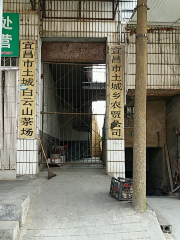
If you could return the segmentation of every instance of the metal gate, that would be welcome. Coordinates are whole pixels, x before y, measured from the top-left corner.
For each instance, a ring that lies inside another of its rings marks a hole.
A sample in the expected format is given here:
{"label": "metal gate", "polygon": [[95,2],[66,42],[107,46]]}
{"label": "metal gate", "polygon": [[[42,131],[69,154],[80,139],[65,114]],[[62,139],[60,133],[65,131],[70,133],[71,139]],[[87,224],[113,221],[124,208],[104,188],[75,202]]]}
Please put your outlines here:
{"label": "metal gate", "polygon": [[[106,89],[105,84],[105,65],[83,64],[49,63],[43,63],[43,99],[42,120],[42,139],[48,161],[51,164],[102,164],[102,138],[98,123],[98,116],[104,117],[104,113],[96,113],[92,108],[92,102],[101,101],[105,100],[105,95]],[[96,77],[99,70],[102,74],[104,70],[104,80],[101,73],[99,79],[93,79],[96,71]]]}

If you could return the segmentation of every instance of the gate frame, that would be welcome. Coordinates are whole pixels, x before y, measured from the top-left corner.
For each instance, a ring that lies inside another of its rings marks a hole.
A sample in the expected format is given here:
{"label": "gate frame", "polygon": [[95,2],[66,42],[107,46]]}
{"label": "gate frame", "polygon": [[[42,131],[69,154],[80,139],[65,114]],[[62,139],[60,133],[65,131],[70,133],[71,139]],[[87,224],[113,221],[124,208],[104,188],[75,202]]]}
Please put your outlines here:
{"label": "gate frame", "polygon": [[[43,64],[43,72],[42,76],[43,80],[43,92],[42,109],[41,113],[42,117],[42,141],[44,144],[44,114],[53,114],[57,115],[58,114],[63,115],[67,115],[67,113],[63,112],[45,112],[44,109],[45,93],[44,95],[45,89],[45,70],[44,66],[45,64],[60,65],[72,65],[76,66],[80,65],[81,66],[87,66],[87,65],[91,66],[96,65],[100,65],[100,63],[95,64],[93,63],[82,63],[76,62],[71,63],[55,62],[42,62]],[[96,164],[103,165],[104,168],[104,164],[102,160],[101,162],[101,159],[97,160],[100,162],[92,162],[92,155],[91,157],[91,162],[78,162],[72,161],[63,163],[63,164],[70,165],[79,165],[84,164],[82,165],[88,164],[86,165],[94,164],[92,165]],[[87,115],[93,116],[94,115],[103,115],[105,118],[105,113],[103,114],[84,113],[83,113],[68,113],[68,115],[84,116]],[[92,135],[92,122],[91,120],[90,130],[89,134]],[[41,164],[45,164],[47,162],[43,162],[43,156],[41,153]],[[106,63],[104,63],[106,71],[107,71],[106,67],[107,69]],[[104,97],[106,101],[106,91]],[[106,86],[106,79],[104,83]],[[89,101],[93,102],[92,99],[88,101],[91,102]],[[92,142],[92,138],[90,135],[91,138],[91,144]],[[91,148],[93,147],[90,144]],[[48,163],[51,164],[55,164],[53,163]],[[87,152],[86,150],[85,152]]]}

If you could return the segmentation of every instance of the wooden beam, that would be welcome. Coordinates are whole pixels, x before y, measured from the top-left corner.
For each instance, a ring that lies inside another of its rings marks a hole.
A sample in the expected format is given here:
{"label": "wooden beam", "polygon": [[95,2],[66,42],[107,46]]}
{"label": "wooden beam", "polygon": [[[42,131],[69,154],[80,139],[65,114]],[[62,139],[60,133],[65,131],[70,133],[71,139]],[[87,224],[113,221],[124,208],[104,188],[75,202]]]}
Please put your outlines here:
{"label": "wooden beam", "polygon": [[165,152],[167,164],[169,176],[170,181],[171,193],[173,190],[173,185],[172,176],[170,164],[169,155],[168,150],[166,142],[164,146],[165,148]]}
{"label": "wooden beam", "polygon": [[36,7],[35,3],[35,0],[30,0],[31,6],[33,11],[35,11],[35,5]]}
{"label": "wooden beam", "polygon": [[89,113],[84,113],[86,112],[80,113],[76,112],[72,113],[66,112],[45,112],[41,111],[41,114],[50,114],[65,115],[80,115],[84,116],[85,115],[90,115],[90,116],[94,115],[92,116],[97,115],[104,116],[105,114],[96,113],[98,114]]}
{"label": "wooden beam", "polygon": [[79,18],[81,18],[81,0],[79,0]]}
{"label": "wooden beam", "polygon": [[40,3],[40,7],[42,12],[42,16],[44,19],[46,15],[45,14],[45,0],[39,0]]}
{"label": "wooden beam", "polygon": [[118,9],[119,0],[117,0],[116,6],[114,10],[113,17],[113,19],[115,19],[116,13],[117,7]]}

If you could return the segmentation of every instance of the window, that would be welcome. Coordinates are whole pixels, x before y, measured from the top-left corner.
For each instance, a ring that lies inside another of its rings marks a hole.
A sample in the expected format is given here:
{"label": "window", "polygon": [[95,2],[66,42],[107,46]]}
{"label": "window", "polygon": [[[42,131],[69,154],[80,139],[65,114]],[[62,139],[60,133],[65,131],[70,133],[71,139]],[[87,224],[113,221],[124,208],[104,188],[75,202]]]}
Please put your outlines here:
{"label": "window", "polygon": [[18,58],[14,57],[1,57],[1,67],[17,67],[18,65]]}
{"label": "window", "polygon": [[126,117],[129,118],[134,118],[134,107],[127,107]]}

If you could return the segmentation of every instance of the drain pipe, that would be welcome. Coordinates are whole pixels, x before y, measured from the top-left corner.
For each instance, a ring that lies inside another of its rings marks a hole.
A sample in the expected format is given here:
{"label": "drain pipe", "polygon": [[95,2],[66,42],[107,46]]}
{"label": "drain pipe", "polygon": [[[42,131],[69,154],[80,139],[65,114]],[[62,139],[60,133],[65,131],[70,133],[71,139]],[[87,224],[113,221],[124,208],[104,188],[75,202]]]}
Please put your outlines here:
{"label": "drain pipe", "polygon": [[[2,41],[2,28],[3,12],[3,0],[1,0],[0,3],[0,49],[1,51]],[[0,125],[0,132],[3,133],[3,125],[1,123],[3,123],[3,120],[4,116],[3,118],[2,103],[3,105],[2,99],[2,95],[1,95],[0,104],[0,122],[1,122]],[[3,148],[3,134],[1,134],[0,139],[0,166],[1,164],[2,152],[1,152]],[[3,94],[2,93],[2,87],[3,89],[2,82],[2,76],[1,63],[0,66],[0,94]]]}
{"label": "drain pipe", "polygon": [[[1,0],[0,3],[0,46],[2,46],[2,27],[3,13],[3,0]],[[1,64],[0,66],[0,72],[1,70]]]}
{"label": "drain pipe", "polygon": [[135,94],[135,98],[134,121],[134,133],[133,154],[133,206],[137,212],[144,212],[146,209],[146,91],[147,57],[147,0],[137,0],[137,20],[136,43],[136,71]]}

